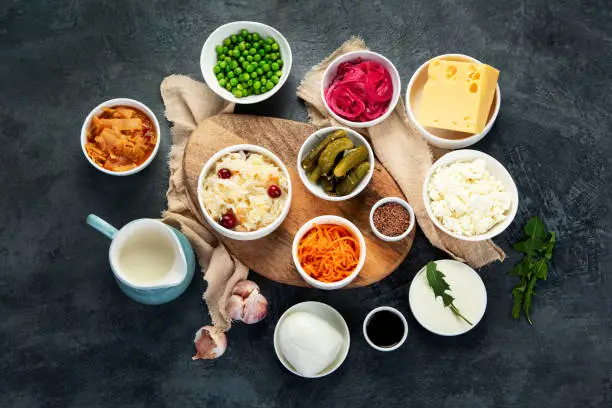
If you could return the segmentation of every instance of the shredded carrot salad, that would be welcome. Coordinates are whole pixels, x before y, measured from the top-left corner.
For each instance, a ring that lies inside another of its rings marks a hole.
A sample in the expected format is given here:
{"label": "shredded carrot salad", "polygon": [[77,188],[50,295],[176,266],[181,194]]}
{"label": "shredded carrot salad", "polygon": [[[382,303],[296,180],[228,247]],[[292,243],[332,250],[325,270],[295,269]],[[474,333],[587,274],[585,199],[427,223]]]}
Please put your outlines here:
{"label": "shredded carrot salad", "polygon": [[350,231],[344,226],[332,224],[316,225],[303,236],[298,245],[297,254],[300,264],[306,273],[318,281],[331,283],[339,281],[350,275],[355,269],[359,261],[360,249],[358,241]]}

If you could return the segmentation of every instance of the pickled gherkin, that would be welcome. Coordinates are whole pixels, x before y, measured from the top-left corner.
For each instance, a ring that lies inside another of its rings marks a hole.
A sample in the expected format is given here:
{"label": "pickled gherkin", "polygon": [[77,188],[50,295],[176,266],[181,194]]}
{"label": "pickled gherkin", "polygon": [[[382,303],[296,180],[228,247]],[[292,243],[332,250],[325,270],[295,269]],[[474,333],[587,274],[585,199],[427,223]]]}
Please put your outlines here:
{"label": "pickled gherkin", "polygon": [[348,151],[340,161],[335,167],[333,171],[334,176],[338,178],[345,176],[350,170],[366,160],[368,157],[368,151],[365,145],[361,145],[349,151]]}
{"label": "pickled gherkin", "polygon": [[350,194],[364,177],[365,177],[368,172],[370,168],[370,162],[363,162],[351,170],[339,183],[335,188],[335,192],[340,196],[344,196]]}
{"label": "pickled gherkin", "polygon": [[318,160],[318,168],[320,168],[322,174],[327,174],[334,166],[337,156],[346,150],[351,149],[355,146],[349,138],[345,137],[343,138],[337,139],[328,144],[321,153]]}
{"label": "pickled gherkin", "polygon": [[336,130],[329,135],[318,144],[307,155],[301,162],[302,168],[306,171],[312,171],[316,167],[318,158],[321,153],[325,148],[329,144],[333,141],[341,138],[346,137],[346,130]]}
{"label": "pickled gherkin", "polygon": [[321,177],[322,173],[319,167],[317,166],[309,173],[308,174],[308,178],[311,182],[315,183]]}
{"label": "pickled gherkin", "polygon": [[334,190],[335,182],[333,178],[329,178],[323,177],[319,179],[319,184],[326,193],[332,193]]}

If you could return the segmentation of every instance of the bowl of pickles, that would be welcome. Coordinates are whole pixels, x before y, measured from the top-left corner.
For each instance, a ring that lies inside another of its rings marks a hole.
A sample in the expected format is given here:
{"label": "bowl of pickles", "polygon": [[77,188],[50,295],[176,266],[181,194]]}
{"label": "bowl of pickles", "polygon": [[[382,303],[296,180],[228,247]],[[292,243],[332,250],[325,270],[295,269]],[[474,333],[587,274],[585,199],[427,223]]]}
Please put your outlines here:
{"label": "bowl of pickles", "polygon": [[351,199],[363,191],[372,178],[375,162],[372,148],[364,137],[351,129],[342,127],[328,127],[319,130],[308,137],[302,146],[298,154],[298,171],[301,181],[311,193],[320,198],[330,201],[341,201]]}

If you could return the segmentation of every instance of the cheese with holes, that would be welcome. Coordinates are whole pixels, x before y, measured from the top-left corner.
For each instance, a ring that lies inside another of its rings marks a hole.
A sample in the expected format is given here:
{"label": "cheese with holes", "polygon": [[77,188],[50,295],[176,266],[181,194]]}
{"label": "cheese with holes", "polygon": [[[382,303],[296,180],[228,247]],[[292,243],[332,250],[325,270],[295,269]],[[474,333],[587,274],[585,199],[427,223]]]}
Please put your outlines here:
{"label": "cheese with holes", "polygon": [[482,132],[486,125],[490,109],[494,99],[499,72],[497,69],[485,64],[435,59],[428,66],[428,79],[424,87],[421,101],[417,114],[417,120],[423,126],[476,134]]}

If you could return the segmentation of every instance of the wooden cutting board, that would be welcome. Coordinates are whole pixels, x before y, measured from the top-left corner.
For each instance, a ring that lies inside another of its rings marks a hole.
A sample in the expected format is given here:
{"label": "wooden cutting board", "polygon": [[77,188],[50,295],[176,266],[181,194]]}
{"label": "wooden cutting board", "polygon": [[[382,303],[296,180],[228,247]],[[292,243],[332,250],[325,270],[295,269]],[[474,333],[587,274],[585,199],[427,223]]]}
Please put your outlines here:
{"label": "wooden cutting board", "polygon": [[294,265],[291,252],[294,235],[305,222],[317,216],[329,214],[341,216],[353,222],[363,232],[367,249],[365,265],[359,275],[348,287],[365,286],[383,279],[395,270],[407,255],[413,243],[414,231],[404,240],[394,243],[387,243],[377,238],[371,231],[369,223],[369,212],[372,205],[381,198],[388,196],[404,197],[399,188],[383,166],[377,161],[372,179],[363,192],[351,200],[336,202],[322,200],[311,194],[302,183],[296,170],[297,154],[304,140],[317,129],[312,125],[288,120],[248,115],[232,115],[216,115],[202,122],[192,134],[186,148],[183,162],[189,193],[197,204],[197,183],[202,167],[210,157],[220,149],[234,144],[247,143],[263,146],[273,152],[284,162],[290,173],[293,190],[291,209],[283,224],[269,236],[255,241],[237,241],[219,237],[232,253],[252,270],[274,281],[297,286],[308,286],[300,277]]}

